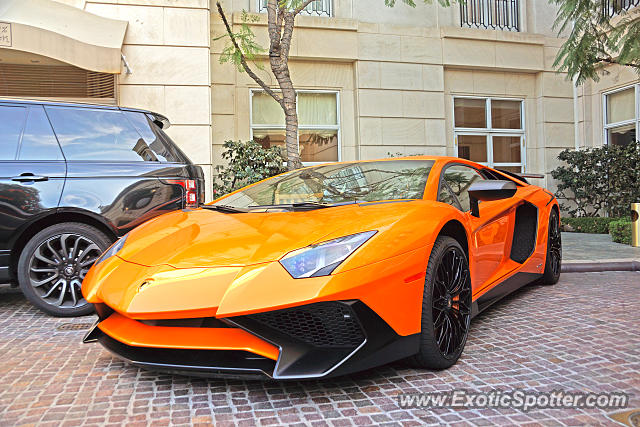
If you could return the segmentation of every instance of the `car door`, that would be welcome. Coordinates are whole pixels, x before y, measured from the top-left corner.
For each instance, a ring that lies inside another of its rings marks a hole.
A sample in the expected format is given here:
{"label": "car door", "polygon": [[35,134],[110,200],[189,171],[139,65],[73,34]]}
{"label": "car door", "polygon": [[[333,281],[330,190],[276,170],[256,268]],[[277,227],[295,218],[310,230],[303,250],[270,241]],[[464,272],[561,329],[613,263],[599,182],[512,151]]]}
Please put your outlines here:
{"label": "car door", "polygon": [[40,217],[57,208],[64,185],[66,170],[64,158],[42,106],[37,105],[0,103],[0,277],[7,274],[10,252],[15,239],[26,226]]}
{"label": "car door", "polygon": [[468,189],[475,182],[486,179],[478,170],[468,165],[454,163],[445,167],[442,172],[439,189],[438,200],[450,204],[464,212],[467,218],[470,230],[470,266],[472,282],[472,286],[474,293],[488,286],[500,277],[512,270],[515,266],[508,259],[511,244],[516,198],[487,202],[481,202],[479,207],[480,213],[479,217],[471,216],[471,207]]}

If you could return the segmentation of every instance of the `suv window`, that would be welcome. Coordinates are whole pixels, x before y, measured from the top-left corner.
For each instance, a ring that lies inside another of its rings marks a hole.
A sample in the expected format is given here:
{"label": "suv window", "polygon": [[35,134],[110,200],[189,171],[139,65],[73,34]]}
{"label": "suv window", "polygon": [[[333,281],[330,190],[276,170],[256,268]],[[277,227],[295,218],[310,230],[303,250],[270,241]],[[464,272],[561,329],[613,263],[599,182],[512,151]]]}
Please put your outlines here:
{"label": "suv window", "polygon": [[33,106],[29,108],[29,113],[23,135],[20,144],[18,160],[64,160],[63,156],[48,119],[42,106]]}
{"label": "suv window", "polygon": [[67,160],[120,161],[158,161],[157,157],[144,140],[121,111],[117,110],[64,107],[45,107],[59,142]]}
{"label": "suv window", "polygon": [[0,105],[0,160],[15,160],[20,139],[21,134],[23,129],[27,111],[26,107]]}
{"label": "suv window", "polygon": [[480,180],[484,180],[483,176],[475,169],[471,167],[463,165],[454,165],[445,168],[441,178],[440,189],[438,197],[438,201],[450,204],[465,212],[470,211],[470,201],[468,189],[473,183]]}
{"label": "suv window", "polygon": [[156,125],[144,112],[124,111],[124,114],[130,121],[160,162],[169,162],[186,163],[189,161],[181,153],[163,130]]}

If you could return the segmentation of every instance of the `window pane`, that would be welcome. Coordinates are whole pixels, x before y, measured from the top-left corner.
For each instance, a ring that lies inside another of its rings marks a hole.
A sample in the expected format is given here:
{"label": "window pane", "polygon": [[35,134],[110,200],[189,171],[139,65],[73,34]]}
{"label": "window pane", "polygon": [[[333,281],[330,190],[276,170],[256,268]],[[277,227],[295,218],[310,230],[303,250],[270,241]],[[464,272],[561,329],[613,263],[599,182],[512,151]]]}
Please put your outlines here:
{"label": "window pane", "polygon": [[280,105],[269,95],[263,92],[253,92],[252,99],[252,123],[262,125],[285,125],[285,118],[284,113]]}
{"label": "window pane", "polygon": [[180,162],[184,163],[188,161],[183,154],[179,151],[169,137],[143,113],[139,112],[132,112],[128,111],[123,113],[130,121],[137,131],[142,137],[144,141],[153,152],[158,160],[164,162]]}
{"label": "window pane", "polygon": [[629,89],[612,94],[607,96],[607,124],[611,123],[615,123],[627,120],[633,119],[635,114],[635,88],[629,88]]}
{"label": "window pane", "polygon": [[523,171],[522,170],[521,166],[504,166],[496,165],[495,167],[496,169],[503,170],[519,174]]}
{"label": "window pane", "polygon": [[475,182],[484,179],[476,170],[466,166],[458,165],[454,166],[446,167],[443,177],[444,180],[455,194],[462,209],[465,212],[470,210],[470,201],[468,192],[468,188]]}
{"label": "window pane", "polygon": [[465,159],[480,162],[487,162],[487,145],[486,136],[482,135],[458,135],[458,156]]}
{"label": "window pane", "polygon": [[23,160],[63,160],[63,156],[50,124],[42,107],[31,107],[22,139],[18,159]]}
{"label": "window pane", "polygon": [[454,98],[454,107],[455,125],[456,127],[479,128],[486,128],[486,101],[483,99],[474,99]]}
{"label": "window pane", "polygon": [[493,135],[493,159],[494,163],[521,163],[520,142],[520,136],[501,136]]}
{"label": "window pane", "polygon": [[121,112],[116,110],[101,110],[61,107],[47,107],[46,109],[59,141],[67,160],[122,161],[156,161],[157,157]]}
{"label": "window pane", "polygon": [[253,140],[260,144],[265,148],[268,148],[276,146],[280,147],[285,150],[285,130],[273,130],[255,129],[253,133]]}
{"label": "window pane", "polygon": [[304,162],[325,162],[338,160],[338,139],[337,130],[323,130],[319,131],[315,130],[299,130],[299,141],[301,160]]}
{"label": "window pane", "polygon": [[499,129],[522,129],[521,120],[521,101],[497,100],[491,100],[491,108],[492,128]]}
{"label": "window pane", "polygon": [[26,117],[26,108],[20,107],[0,106],[0,160],[15,160],[19,141]]}
{"label": "window pane", "polygon": [[621,126],[609,129],[608,134],[608,143],[614,145],[626,145],[635,141],[636,141],[636,129],[635,124],[628,124],[630,125]]}
{"label": "window pane", "polygon": [[299,121],[300,125],[337,125],[337,109],[336,94],[330,93],[299,93],[298,98],[298,105]]}

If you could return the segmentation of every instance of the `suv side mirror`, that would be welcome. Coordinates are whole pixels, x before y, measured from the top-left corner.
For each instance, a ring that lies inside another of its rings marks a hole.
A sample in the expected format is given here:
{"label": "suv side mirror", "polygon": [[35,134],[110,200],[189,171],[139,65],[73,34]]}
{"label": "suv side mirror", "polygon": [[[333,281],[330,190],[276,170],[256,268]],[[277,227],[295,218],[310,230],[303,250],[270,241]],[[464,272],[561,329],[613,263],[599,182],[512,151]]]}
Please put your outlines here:
{"label": "suv side mirror", "polygon": [[471,213],[474,216],[479,217],[478,201],[491,201],[511,198],[517,192],[517,186],[513,181],[501,180],[484,180],[473,183],[469,188],[468,191],[470,197]]}

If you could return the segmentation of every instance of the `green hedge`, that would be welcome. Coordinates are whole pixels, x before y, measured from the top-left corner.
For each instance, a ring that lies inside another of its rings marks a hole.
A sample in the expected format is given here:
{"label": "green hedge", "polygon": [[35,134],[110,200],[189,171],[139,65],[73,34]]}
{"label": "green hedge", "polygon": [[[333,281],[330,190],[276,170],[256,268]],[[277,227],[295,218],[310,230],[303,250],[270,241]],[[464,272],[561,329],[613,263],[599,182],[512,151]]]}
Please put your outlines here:
{"label": "green hedge", "polygon": [[621,218],[599,217],[580,217],[574,218],[569,217],[561,219],[561,224],[571,226],[574,232],[588,233],[607,234],[609,233],[609,224],[612,222],[621,220]]}
{"label": "green hedge", "polygon": [[617,221],[612,221],[609,225],[609,232],[613,241],[619,243],[630,245],[631,244],[632,230],[632,223],[625,219]]}

